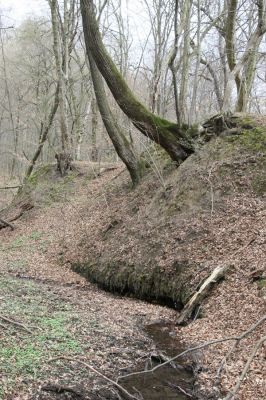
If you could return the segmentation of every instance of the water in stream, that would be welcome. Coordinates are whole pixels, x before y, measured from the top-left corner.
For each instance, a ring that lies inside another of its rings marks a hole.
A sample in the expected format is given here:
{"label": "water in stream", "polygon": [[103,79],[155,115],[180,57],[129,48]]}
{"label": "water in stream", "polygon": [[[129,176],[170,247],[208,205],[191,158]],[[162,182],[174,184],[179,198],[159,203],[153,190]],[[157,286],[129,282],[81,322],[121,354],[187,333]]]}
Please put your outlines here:
{"label": "water in stream", "polygon": [[[156,370],[155,372],[142,375],[134,375],[121,380],[121,382],[126,389],[130,392],[140,393],[144,400],[185,400],[193,398],[191,394],[193,389],[193,385],[194,381],[193,374],[182,361],[178,360],[178,363],[164,366]],[[173,333],[174,326],[169,324],[156,323],[145,327],[146,332],[153,341],[159,354],[163,353],[168,359],[180,353],[184,350],[180,343]],[[150,359],[146,364],[147,369],[150,369],[161,362],[160,361],[157,356]],[[138,367],[138,371],[144,369],[145,365]]]}

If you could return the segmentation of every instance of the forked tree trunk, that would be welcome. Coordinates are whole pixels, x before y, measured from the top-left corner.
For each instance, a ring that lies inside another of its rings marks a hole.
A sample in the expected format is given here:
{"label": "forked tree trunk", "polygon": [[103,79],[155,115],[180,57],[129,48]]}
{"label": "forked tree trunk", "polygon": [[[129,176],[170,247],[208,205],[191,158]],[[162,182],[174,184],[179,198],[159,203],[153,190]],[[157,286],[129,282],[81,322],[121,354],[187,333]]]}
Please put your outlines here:
{"label": "forked tree trunk", "polygon": [[[237,97],[238,95],[236,110],[239,111],[245,111],[250,93],[254,77],[254,72],[258,50],[264,34],[266,33],[266,19],[265,0],[257,0],[256,4],[258,10],[257,23],[257,27],[250,36],[247,42],[246,47],[241,57],[238,61],[236,60],[235,43],[235,30],[238,0],[230,0],[228,7],[228,16],[225,31],[226,51],[229,68],[230,71],[228,81],[225,90],[223,109],[224,112],[230,110],[230,102],[231,88],[234,81],[237,88]],[[240,73],[244,68],[244,71],[241,77]]]}
{"label": "forked tree trunk", "polygon": [[80,0],[84,35],[87,46],[87,51],[89,50],[99,70],[104,78],[116,101],[122,110],[142,133],[163,147],[168,153],[174,161],[180,163],[188,157],[194,151],[186,134],[177,124],[161,118],[148,111],[146,107],[136,99],[134,95],[121,75],[115,65],[105,48],[102,41],[94,11],[94,5],[92,0]]}

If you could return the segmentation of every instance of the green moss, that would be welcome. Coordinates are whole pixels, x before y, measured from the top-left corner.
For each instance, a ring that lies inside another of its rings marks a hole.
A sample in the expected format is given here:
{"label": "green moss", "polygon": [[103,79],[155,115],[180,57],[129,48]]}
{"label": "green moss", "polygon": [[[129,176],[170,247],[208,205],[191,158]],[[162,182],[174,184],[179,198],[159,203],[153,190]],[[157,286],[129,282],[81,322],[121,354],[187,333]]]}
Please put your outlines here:
{"label": "green moss", "polygon": [[256,194],[261,196],[265,194],[266,192],[266,177],[265,173],[261,173],[263,174],[258,175],[253,179],[252,183],[252,187],[254,191]]}
{"label": "green moss", "polygon": [[101,287],[106,290],[124,295],[132,294],[136,297],[144,300],[153,301],[174,306],[181,307],[191,294],[185,287],[185,283],[184,278],[190,268],[194,266],[185,261],[182,263],[178,263],[178,267],[174,267],[175,272],[165,272],[158,266],[151,267],[151,266],[121,264],[109,262],[102,264],[87,263],[82,265],[78,264],[71,266],[74,270],[82,275],[91,282],[96,283]]}
{"label": "green moss", "polygon": [[[11,392],[14,387],[24,381],[29,383],[33,378],[43,380],[43,375],[47,376],[47,365],[49,359],[61,354],[72,356],[78,355],[82,350],[85,329],[71,305],[49,291],[42,285],[36,284],[35,282],[1,276],[0,279],[0,286],[2,298],[0,306],[0,312],[5,315],[24,324],[32,333],[26,332],[12,324],[5,323],[5,328],[1,337],[0,356],[0,368],[1,382],[6,382],[2,392],[3,396]],[[49,377],[58,375],[56,365],[49,365]],[[72,323],[78,319],[79,323]]]}
{"label": "green moss", "polygon": [[26,180],[25,184],[27,185],[28,184],[32,186],[36,186],[43,177],[44,177],[51,172],[54,167],[55,166],[48,165],[45,165],[38,167]]}
{"label": "green moss", "polygon": [[244,115],[240,117],[238,117],[236,118],[236,122],[238,126],[242,127],[244,129],[250,129],[254,127],[255,123],[254,119],[250,116],[248,115]]}
{"label": "green moss", "polygon": [[239,138],[240,144],[244,146],[246,149],[256,151],[261,151],[265,153],[266,153],[266,129],[260,127],[256,127],[251,130],[244,130]]}
{"label": "green moss", "polygon": [[258,288],[261,289],[265,288],[266,286],[266,280],[264,277],[262,280],[261,278],[258,282]]}
{"label": "green moss", "polygon": [[258,127],[248,130],[246,129],[242,131],[240,135],[234,136],[230,136],[225,138],[225,141],[232,144],[236,145],[249,152],[261,152],[266,153],[266,129],[259,127]]}

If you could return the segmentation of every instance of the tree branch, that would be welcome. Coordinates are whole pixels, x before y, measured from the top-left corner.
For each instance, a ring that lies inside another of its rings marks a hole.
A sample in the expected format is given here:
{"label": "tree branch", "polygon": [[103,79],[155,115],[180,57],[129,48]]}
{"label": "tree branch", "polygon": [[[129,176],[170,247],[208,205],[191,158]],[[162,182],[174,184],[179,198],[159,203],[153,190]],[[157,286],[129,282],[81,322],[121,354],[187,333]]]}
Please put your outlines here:
{"label": "tree branch", "polygon": [[83,365],[90,370],[101,377],[105,380],[113,385],[118,389],[125,395],[127,399],[134,400],[138,400],[138,398],[131,394],[124,388],[116,382],[106,376],[100,372],[90,365],[85,362],[78,359],[64,356],[60,356],[49,360],[49,362],[53,362],[59,360],[65,360],[69,361],[76,362]]}
{"label": "tree branch", "polygon": [[[188,349],[175,356],[161,364],[160,364],[149,370],[140,371],[131,373],[120,377],[117,379],[120,380],[126,378],[130,376],[136,376],[145,374],[152,373],[158,369],[167,365],[179,358],[187,354],[210,346],[216,344],[228,341],[237,341],[237,345],[241,340],[252,332],[261,324],[266,320],[266,314],[263,317],[239,336],[232,336],[220,339],[211,340],[199,345]],[[243,380],[251,362],[253,359],[258,349],[266,339],[263,337],[257,344],[250,358],[247,363],[247,364],[240,377],[239,381],[234,390],[238,390],[240,385]],[[233,397],[223,399],[225,400],[229,400]]]}
{"label": "tree branch", "polygon": [[0,219],[0,224],[1,222],[4,226],[12,228],[10,229],[13,230],[15,229],[15,226],[9,222],[6,221],[1,218]]}
{"label": "tree branch", "polygon": [[259,349],[266,340],[266,336],[264,336],[257,341],[255,346],[250,356],[247,361],[243,370],[237,383],[233,389],[224,399],[225,400],[230,400],[234,398],[237,393],[239,389],[241,384],[245,377],[256,354]]}
{"label": "tree branch", "polygon": [[29,329],[24,325],[20,323],[10,319],[2,315],[0,315],[0,319],[4,320],[4,321],[19,327],[24,330],[27,331],[27,332],[32,334],[32,331]]}

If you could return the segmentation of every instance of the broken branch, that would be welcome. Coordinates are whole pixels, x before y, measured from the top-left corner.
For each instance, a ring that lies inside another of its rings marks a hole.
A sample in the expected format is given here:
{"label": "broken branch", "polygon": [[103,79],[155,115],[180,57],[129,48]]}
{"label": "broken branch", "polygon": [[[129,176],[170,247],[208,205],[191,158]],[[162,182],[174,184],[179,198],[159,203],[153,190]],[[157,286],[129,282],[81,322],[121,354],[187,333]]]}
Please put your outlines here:
{"label": "broken branch", "polygon": [[183,309],[177,321],[177,325],[182,325],[186,323],[190,318],[194,310],[202,301],[207,295],[208,293],[211,289],[214,283],[218,282],[221,278],[222,279],[228,267],[229,266],[225,265],[223,266],[219,266],[215,268],[211,274],[204,282],[200,287],[199,289],[191,298],[186,304]]}
{"label": "broken branch", "polygon": [[0,223],[1,223],[5,226],[7,226],[11,228],[13,231],[15,228],[15,226],[9,222],[6,221],[1,218],[0,219]]}
{"label": "broken branch", "polygon": [[254,358],[257,352],[262,345],[266,340],[266,335],[258,340],[249,358],[248,359],[242,372],[237,383],[233,389],[224,399],[225,400],[229,400],[234,399],[234,398],[238,391],[242,382],[244,379],[250,367],[250,365]]}
{"label": "broken branch", "polygon": [[139,400],[135,396],[131,394],[124,388],[116,382],[106,376],[85,362],[78,359],[64,356],[60,356],[49,360],[49,362],[53,362],[59,360],[65,360],[69,361],[76,362],[83,365],[87,368],[101,377],[121,391],[126,397],[127,398],[133,400]]}
{"label": "broken branch", "polygon": [[24,330],[27,331],[27,332],[32,334],[32,331],[30,330],[24,325],[16,321],[10,319],[2,315],[0,315],[0,318],[6,322],[7,322],[14,325],[19,327]]}
{"label": "broken branch", "polygon": [[158,369],[166,365],[187,354],[207,347],[212,345],[228,341],[235,341],[239,343],[240,339],[241,340],[249,334],[256,329],[257,326],[266,320],[266,315],[264,315],[260,320],[250,327],[244,332],[240,335],[238,336],[233,336],[227,337],[220,339],[215,339],[196,346],[188,349],[160,364],[156,366],[149,370],[145,370],[137,372],[135,372],[119,377],[118,380],[126,378],[130,376],[146,374],[147,373],[152,373]]}
{"label": "broken branch", "polygon": [[19,188],[22,186],[20,185],[15,185],[17,186],[12,186],[0,187],[0,190],[4,190],[13,189]]}

